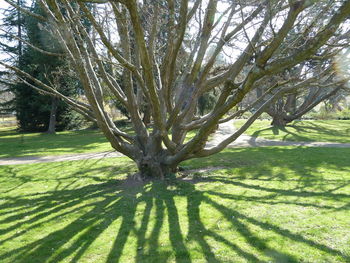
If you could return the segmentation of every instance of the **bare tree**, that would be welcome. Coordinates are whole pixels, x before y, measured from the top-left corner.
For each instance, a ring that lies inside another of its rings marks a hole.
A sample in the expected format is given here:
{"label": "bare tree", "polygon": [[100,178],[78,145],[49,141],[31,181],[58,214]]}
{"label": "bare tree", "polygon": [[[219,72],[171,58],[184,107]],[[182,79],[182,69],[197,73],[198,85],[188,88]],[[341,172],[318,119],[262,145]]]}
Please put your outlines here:
{"label": "bare tree", "polygon": [[[322,102],[334,97],[343,91],[349,90],[346,82],[344,78],[339,79],[335,71],[333,64],[327,59],[326,61],[316,61],[312,60],[284,72],[284,74],[277,75],[272,78],[268,78],[270,82],[279,81],[288,79],[285,86],[289,86],[285,93],[267,107],[266,111],[272,118],[271,125],[282,127],[291,122],[297,119],[299,119]],[[260,87],[256,89],[258,97],[264,89]]]}
{"label": "bare tree", "polygon": [[[288,91],[286,90],[285,94],[272,103],[267,107],[266,111],[272,118],[272,126],[284,126],[288,123],[300,118],[322,102],[338,97],[339,94],[349,91],[349,86],[346,80],[349,78],[349,57],[350,52],[348,38],[350,32],[345,30],[344,32],[338,32],[334,34],[332,38],[311,57],[303,62],[280,73],[272,76],[267,76],[260,81],[261,85],[255,90],[258,96],[273,83],[281,81],[286,82],[285,86],[289,86]],[[289,38],[293,38],[294,43],[301,45],[304,40],[305,32],[296,26]],[[329,15],[325,9],[315,18],[313,17],[314,23],[319,23]],[[284,52],[290,52],[290,48],[284,48]],[[312,30],[310,27],[306,32]]]}
{"label": "bare tree", "polygon": [[[114,148],[135,161],[142,177],[147,176],[163,178],[165,174],[174,171],[181,161],[192,158],[208,156],[219,152],[241,135],[265,109],[287,89],[284,82],[273,83],[251,107],[259,103],[260,107],[240,129],[216,146],[209,148],[205,147],[209,136],[216,128],[218,124],[241,114],[244,109],[227,116],[229,111],[239,104],[249,92],[256,88],[263,78],[281,73],[304,62],[316,54],[322,47],[331,43],[333,36],[346,30],[346,21],[350,13],[350,1],[320,1],[292,0],[286,1],[272,0],[268,1],[170,0],[164,1],[110,0],[38,0],[48,17],[36,16],[40,24],[55,35],[65,51],[62,55],[66,56],[83,85],[88,104],[69,98],[12,66],[1,63],[14,71],[30,86],[43,89],[47,92],[65,101],[78,111],[97,123]],[[107,92],[113,95],[129,112],[135,134],[128,134],[117,127],[104,109],[104,101]],[[197,116],[196,111],[199,97],[215,88],[219,95],[213,110],[203,116]],[[145,112],[140,105],[145,105],[150,115],[152,124],[149,130],[143,120]],[[83,18],[88,20],[94,28],[92,38],[83,23]],[[196,130],[196,136],[185,142],[186,135],[190,130]],[[294,27],[299,27],[298,41],[291,37]],[[218,56],[225,57],[225,66],[216,64]],[[88,7],[92,3],[97,4],[93,11]],[[320,24],[318,18],[322,14],[326,14]],[[4,0],[12,5],[17,6],[13,0]],[[107,11],[109,18],[101,19]],[[122,76],[121,82],[117,76]]]}

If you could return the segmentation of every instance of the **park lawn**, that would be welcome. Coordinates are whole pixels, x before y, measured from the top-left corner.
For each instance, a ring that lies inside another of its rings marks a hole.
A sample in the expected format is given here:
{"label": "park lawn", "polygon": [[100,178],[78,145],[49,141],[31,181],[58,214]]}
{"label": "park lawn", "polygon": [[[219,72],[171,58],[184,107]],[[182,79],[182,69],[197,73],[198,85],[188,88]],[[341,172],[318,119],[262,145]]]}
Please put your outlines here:
{"label": "park lawn", "polygon": [[11,131],[16,129],[16,126],[0,126],[0,132],[6,132]]}
{"label": "park lawn", "polygon": [[188,161],[182,164],[190,175],[182,180],[174,179],[144,183],[136,183],[125,178],[136,171],[134,164],[125,158],[10,166],[0,166],[0,263],[75,262],[218,262],[350,262],[350,218],[349,213],[350,191],[350,148],[265,147],[263,148],[229,149],[208,158]]}
{"label": "park lawn", "polygon": [[[83,153],[101,152],[108,151],[114,151],[110,144],[101,132],[97,130],[87,130],[57,132],[56,134],[38,133],[21,133],[17,132],[15,127],[5,128],[7,127],[0,127],[0,158],[5,158],[29,156],[67,155],[71,155]],[[196,133],[195,131],[190,131],[185,139],[188,140],[194,137]],[[129,132],[132,130],[129,126],[125,126],[122,130]]]}
{"label": "park lawn", "polygon": [[[350,143],[350,120],[312,120],[294,121],[286,126],[285,128],[275,128],[270,125],[271,121],[269,120],[256,120],[250,128],[245,133],[251,136],[285,141],[310,141],[327,142],[346,143]],[[245,120],[236,120],[234,123],[237,128],[244,124]]]}
{"label": "park lawn", "polygon": [[112,151],[112,148],[107,140],[100,131],[96,130],[65,131],[54,134],[40,133],[20,133],[16,131],[14,127],[8,129],[4,128],[0,129],[0,158],[12,157],[29,156],[63,155],[94,152]]}

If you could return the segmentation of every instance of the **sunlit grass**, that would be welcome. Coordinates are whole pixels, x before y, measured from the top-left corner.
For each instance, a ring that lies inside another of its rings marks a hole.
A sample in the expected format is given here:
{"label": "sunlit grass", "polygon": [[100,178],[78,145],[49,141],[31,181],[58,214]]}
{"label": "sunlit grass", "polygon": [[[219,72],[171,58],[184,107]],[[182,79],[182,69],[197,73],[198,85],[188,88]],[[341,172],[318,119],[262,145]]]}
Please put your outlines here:
{"label": "sunlit grass", "polygon": [[[246,134],[257,137],[287,141],[312,141],[327,142],[350,143],[350,120],[313,120],[295,121],[289,124],[284,128],[275,128],[270,125],[271,121],[267,120],[256,120],[253,124],[246,132]],[[235,125],[238,129],[245,121],[243,120],[236,120]]]}
{"label": "sunlit grass", "polygon": [[[69,131],[57,132],[56,134],[38,133],[21,133],[17,132],[15,127],[0,128],[0,158],[11,157],[31,156],[66,155],[95,152],[114,151],[110,144],[101,132],[97,130],[91,130]],[[187,135],[186,140],[193,138],[196,134],[195,131],[190,131]],[[131,127],[128,125],[122,128],[126,132],[133,134]]]}
{"label": "sunlit grass", "polygon": [[112,148],[102,133],[96,130],[69,131],[59,132],[55,134],[37,133],[18,133],[15,129],[0,129],[0,157],[12,157],[36,155],[38,156],[49,155],[60,155],[93,152],[112,151]]}
{"label": "sunlit grass", "polygon": [[0,126],[0,131],[11,131],[16,129],[18,127],[14,126]]}
{"label": "sunlit grass", "polygon": [[[126,158],[12,166],[0,166],[0,262],[6,263],[57,262],[242,262],[350,262],[349,208],[350,196],[350,149],[274,147],[265,148],[230,149],[209,158],[188,161],[182,164],[187,170],[201,168],[201,172],[194,170],[185,178],[163,182],[134,183],[124,178],[136,171],[134,164]],[[219,169],[205,171],[206,168],[219,167]]]}

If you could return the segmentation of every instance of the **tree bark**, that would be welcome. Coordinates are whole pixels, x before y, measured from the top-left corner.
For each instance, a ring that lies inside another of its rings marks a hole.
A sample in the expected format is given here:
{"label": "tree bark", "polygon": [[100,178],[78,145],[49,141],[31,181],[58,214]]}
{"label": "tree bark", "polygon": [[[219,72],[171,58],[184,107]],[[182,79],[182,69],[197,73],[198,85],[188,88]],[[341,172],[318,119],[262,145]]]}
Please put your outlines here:
{"label": "tree bark", "polygon": [[[17,30],[18,30],[17,35],[19,39],[18,44],[18,53],[19,59],[21,59],[23,52],[22,43],[21,38],[22,40],[22,24],[21,22],[22,18],[21,11],[19,10],[17,10],[17,17],[18,21]],[[17,0],[17,5],[20,6],[21,6],[20,0]]]}
{"label": "tree bark", "polygon": [[58,99],[56,98],[52,98],[52,101],[50,113],[49,127],[48,128],[47,133],[51,134],[55,133],[56,124],[57,120],[57,115]]}
{"label": "tree bark", "polygon": [[137,161],[138,171],[139,169],[139,174],[138,174],[141,180],[154,179],[158,179],[162,180],[166,178],[166,176],[177,171],[178,164],[167,164],[162,160],[163,158],[156,156],[152,156],[148,155]]}
{"label": "tree bark", "polygon": [[284,127],[290,122],[283,117],[283,116],[282,116],[277,115],[273,116],[273,121],[272,119],[271,125],[277,127]]}
{"label": "tree bark", "polygon": [[144,112],[143,120],[142,120],[145,125],[148,126],[150,124],[151,120],[151,112],[149,107],[147,105]]}

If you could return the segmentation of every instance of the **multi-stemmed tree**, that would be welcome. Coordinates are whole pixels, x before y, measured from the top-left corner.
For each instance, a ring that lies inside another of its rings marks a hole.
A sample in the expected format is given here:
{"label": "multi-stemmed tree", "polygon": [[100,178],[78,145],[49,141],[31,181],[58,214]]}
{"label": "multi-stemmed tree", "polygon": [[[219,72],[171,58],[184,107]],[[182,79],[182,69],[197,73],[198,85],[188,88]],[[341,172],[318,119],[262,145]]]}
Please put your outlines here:
{"label": "multi-stemmed tree", "polygon": [[[274,82],[248,109],[261,105],[240,129],[219,144],[210,148],[205,147],[209,136],[216,128],[217,124],[241,114],[243,110],[231,112],[250,92],[271,76],[280,74],[307,61],[330,44],[335,34],[344,34],[347,26],[344,22],[350,16],[350,1],[269,0],[265,1],[178,0],[156,1],[114,0],[38,0],[46,16],[34,15],[40,25],[57,37],[64,52],[59,56],[65,56],[82,84],[88,103],[75,100],[61,94],[53,87],[10,65],[5,66],[16,72],[23,81],[65,101],[79,112],[96,122],[114,148],[135,161],[142,176],[163,177],[168,173],[175,170],[180,162],[187,159],[206,156],[219,152],[246,130],[261,113],[284,92],[289,89],[285,82]],[[117,127],[105,110],[104,100],[112,96],[128,111],[134,131],[129,134]],[[205,94],[214,90],[218,96],[213,110],[203,116],[197,116],[198,99]],[[143,121],[145,105],[151,117],[151,128],[147,127]],[[93,28],[93,38],[83,23],[87,19]],[[187,133],[196,129],[196,134],[191,140],[185,140]],[[293,29],[296,25],[301,33],[296,42]],[[225,65],[219,65],[216,59],[221,56],[225,58]],[[107,10],[109,15],[104,20],[101,14]],[[87,3],[95,3],[95,9],[88,8]],[[4,0],[12,5],[17,6],[12,0]],[[323,16],[322,23],[317,19]]]}
{"label": "multi-stemmed tree", "polygon": [[[339,78],[335,68],[331,61],[312,61],[312,63],[304,63],[292,69],[281,74],[268,79],[271,82],[285,81],[285,93],[277,99],[266,108],[266,112],[272,117],[271,125],[282,127],[291,122],[300,118],[321,103],[337,95],[342,91],[345,92],[349,90],[349,88],[344,78]],[[263,85],[256,90],[257,96],[258,96],[265,90]]]}
{"label": "multi-stemmed tree", "polygon": [[[322,102],[337,98],[341,93],[345,93],[349,91],[349,86],[346,80],[349,76],[349,63],[350,45],[348,39],[349,33],[349,29],[342,31],[339,31],[332,36],[332,38],[311,57],[298,65],[289,68],[280,73],[265,77],[256,90],[258,96],[272,84],[270,83],[284,82],[285,90],[288,87],[285,93],[267,107],[266,111],[272,118],[272,125],[277,126],[284,126],[288,123],[300,118]],[[297,24],[288,37],[293,39],[297,46],[302,45],[305,40],[305,36],[315,29],[311,28],[305,29]],[[317,17],[310,16],[310,19],[313,19],[313,23],[320,23],[335,11],[324,9]],[[281,55],[289,55],[294,48],[295,47],[284,47]]]}

